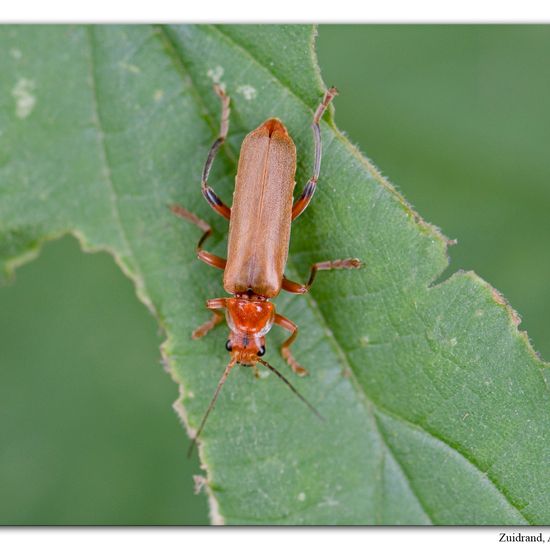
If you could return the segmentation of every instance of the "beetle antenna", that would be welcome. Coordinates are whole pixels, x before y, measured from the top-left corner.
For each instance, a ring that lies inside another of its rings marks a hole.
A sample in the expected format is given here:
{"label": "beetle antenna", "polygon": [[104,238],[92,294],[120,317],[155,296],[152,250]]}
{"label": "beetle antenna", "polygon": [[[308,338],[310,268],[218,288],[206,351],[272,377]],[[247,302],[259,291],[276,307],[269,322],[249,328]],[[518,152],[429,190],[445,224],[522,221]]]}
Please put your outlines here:
{"label": "beetle antenna", "polygon": [[236,362],[236,358],[232,358],[227,366],[224,371],[209,405],[203,417],[200,425],[189,447],[187,455],[189,459],[192,454],[193,450],[202,431],[209,415],[213,408],[216,402],[222,387],[224,384],[230,372],[234,366]]}
{"label": "beetle antenna", "polygon": [[282,373],[281,373],[274,367],[265,361],[259,358],[255,359],[277,375],[290,389],[301,401],[305,403],[308,408],[321,420],[324,421],[325,419],[311,403],[302,395],[298,391],[286,378]]}

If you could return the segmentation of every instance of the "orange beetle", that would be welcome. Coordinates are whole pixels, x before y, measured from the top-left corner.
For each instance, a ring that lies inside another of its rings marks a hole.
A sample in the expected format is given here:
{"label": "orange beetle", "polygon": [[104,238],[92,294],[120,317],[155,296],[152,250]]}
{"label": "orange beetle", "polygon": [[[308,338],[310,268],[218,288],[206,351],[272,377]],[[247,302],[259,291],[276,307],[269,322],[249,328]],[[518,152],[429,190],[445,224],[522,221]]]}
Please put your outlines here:
{"label": "orange beetle", "polygon": [[293,201],[296,165],[296,148],[283,123],[272,117],[246,136],[241,146],[232,207],[226,206],[207,183],[213,161],[228,132],[230,98],[219,85],[214,88],[222,103],[220,133],[210,149],[202,174],[202,194],[214,210],[230,221],[227,260],[203,250],[202,245],[212,232],[208,224],[179,205],[172,205],[171,209],[177,215],[193,223],[204,231],[197,247],[198,258],[211,266],[224,270],[224,289],[234,297],[207,300],[207,309],[214,311],[211,319],[196,329],[191,336],[195,339],[202,337],[224,320],[223,309],[230,331],[226,346],[232,357],[219,382],[213,397],[191,444],[190,453],[202,430],[224,383],[235,364],[254,367],[258,362],[276,374],[315,414],[320,415],[280,372],[261,358],[265,352],[265,336],[275,323],[292,333],[281,347],[282,355],[295,373],[302,376],[308,373],[293,357],[289,347],[297,336],[298,328],[292,321],[278,314],[269,299],[276,297],[282,289],[292,293],[301,294],[308,292],[318,270],[359,268],[362,263],[355,258],[314,263],[307,284],[300,284],[287,279],[284,274],[288,253],[291,224],[309,204],[316,188],[321,162],[321,136],[319,122],[328,106],[337,93],[335,88],[328,89],[314,115],[312,127],[315,141],[315,158],[313,174],[298,199]]}

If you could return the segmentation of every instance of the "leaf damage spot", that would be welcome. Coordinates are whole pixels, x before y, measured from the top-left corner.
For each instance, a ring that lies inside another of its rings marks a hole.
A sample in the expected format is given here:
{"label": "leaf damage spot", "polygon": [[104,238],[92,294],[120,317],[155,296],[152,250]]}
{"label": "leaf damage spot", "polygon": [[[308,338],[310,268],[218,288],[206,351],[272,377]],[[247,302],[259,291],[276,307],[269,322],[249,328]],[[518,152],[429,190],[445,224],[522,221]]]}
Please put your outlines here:
{"label": "leaf damage spot", "polygon": [[368,335],[363,335],[359,340],[361,346],[363,347],[367,347],[369,344],[369,339]]}
{"label": "leaf damage spot", "polygon": [[260,369],[262,370],[258,370],[258,377],[261,379],[265,379],[269,377],[271,373],[270,372],[269,370],[265,369]]}
{"label": "leaf damage spot", "polygon": [[209,69],[207,72],[207,76],[211,79],[213,83],[217,84],[221,84],[221,79],[224,73],[224,68],[218,65],[214,68]]}
{"label": "leaf damage spot", "polygon": [[339,501],[330,496],[327,496],[323,498],[323,500],[319,503],[318,507],[335,507],[340,505]]}
{"label": "leaf damage spot", "polygon": [[255,99],[257,95],[257,91],[253,86],[246,84],[247,85],[242,85],[237,88],[237,92],[243,95],[246,100],[249,101]]}
{"label": "leaf damage spot", "polygon": [[137,66],[136,65],[125,62],[120,62],[119,66],[129,72],[134,74],[138,74],[141,73],[141,69]]}
{"label": "leaf damage spot", "polygon": [[160,89],[158,89],[154,91],[153,98],[155,102],[159,102],[163,99],[164,95],[164,90]]}
{"label": "leaf damage spot", "polygon": [[300,492],[297,496],[297,500],[301,502],[304,502],[306,498],[306,496],[304,492]]}
{"label": "leaf damage spot", "polygon": [[25,78],[20,78],[15,85],[11,92],[16,102],[16,108],[15,112],[17,117],[21,119],[27,118],[32,112],[36,104],[36,98],[32,93],[35,88],[35,81]]}
{"label": "leaf damage spot", "polygon": [[10,50],[10,54],[12,58],[18,60],[22,58],[22,51],[17,48],[11,48]]}
{"label": "leaf damage spot", "polygon": [[193,475],[194,487],[194,494],[197,495],[202,491],[205,486],[207,482],[206,478],[204,476],[200,475]]}

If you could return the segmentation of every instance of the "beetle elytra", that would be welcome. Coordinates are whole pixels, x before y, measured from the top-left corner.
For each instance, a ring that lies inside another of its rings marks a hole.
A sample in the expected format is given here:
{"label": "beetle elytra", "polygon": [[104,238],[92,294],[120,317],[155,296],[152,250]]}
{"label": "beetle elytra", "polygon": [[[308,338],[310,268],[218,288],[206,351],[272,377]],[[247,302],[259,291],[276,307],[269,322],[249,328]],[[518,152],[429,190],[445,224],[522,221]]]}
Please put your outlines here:
{"label": "beetle elytra", "polygon": [[230,372],[236,364],[253,367],[256,372],[258,362],[273,372],[316,414],[320,416],[316,410],[277,369],[261,358],[265,352],[265,336],[274,324],[290,332],[289,338],[282,344],[281,354],[294,372],[301,376],[308,373],[293,356],[290,347],[296,338],[299,329],[292,321],[277,313],[271,300],[283,290],[297,294],[308,293],[318,270],[353,269],[362,266],[357,258],[317,262],[311,268],[309,280],[304,284],[291,281],[284,276],[289,246],[291,224],[309,204],[315,191],[320,172],[322,147],[319,123],[328,106],[337,93],[335,87],[327,90],[313,117],[312,127],[315,145],[315,156],[313,173],[298,200],[293,200],[296,165],[296,148],[283,123],[276,118],[270,118],[246,136],[241,146],[232,207],[225,205],[207,182],[214,158],[227,136],[229,126],[230,100],[222,88],[216,85],[215,90],[221,101],[222,109],[219,135],[209,151],[202,175],[202,194],[213,209],[229,221],[228,253],[226,260],[204,250],[203,245],[212,232],[211,227],[203,220],[179,205],[172,205],[171,210],[177,215],[193,223],[204,232],[197,245],[198,258],[209,265],[224,270],[223,287],[232,296],[207,300],[206,307],[213,312],[211,319],[197,328],[192,335],[193,339],[201,338],[226,318],[231,333],[225,345],[231,356],[189,449],[191,452]]}

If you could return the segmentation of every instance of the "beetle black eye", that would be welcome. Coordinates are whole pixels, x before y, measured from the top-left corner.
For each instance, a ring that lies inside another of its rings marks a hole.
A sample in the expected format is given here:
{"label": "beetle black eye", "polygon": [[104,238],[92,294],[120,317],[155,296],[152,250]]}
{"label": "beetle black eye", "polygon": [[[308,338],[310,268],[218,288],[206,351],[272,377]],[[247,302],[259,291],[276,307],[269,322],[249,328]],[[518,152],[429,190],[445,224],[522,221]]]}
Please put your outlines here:
{"label": "beetle black eye", "polygon": [[264,355],[266,350],[265,347],[266,346],[261,346],[261,347],[258,351],[257,356],[261,357],[262,356]]}
{"label": "beetle black eye", "polygon": [[232,351],[232,345],[231,340],[227,340],[225,346],[227,351]]}

